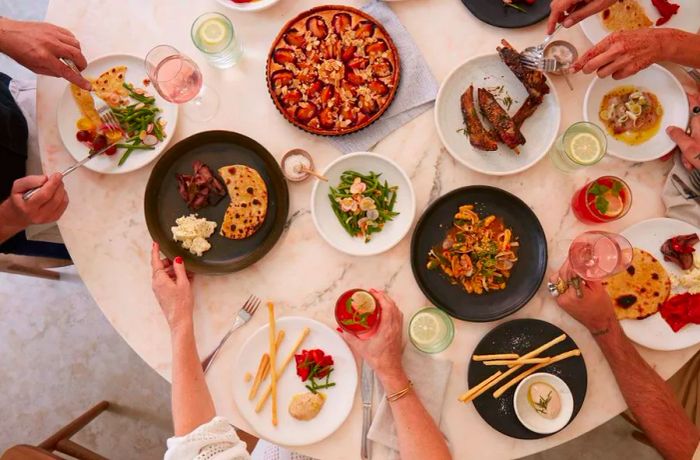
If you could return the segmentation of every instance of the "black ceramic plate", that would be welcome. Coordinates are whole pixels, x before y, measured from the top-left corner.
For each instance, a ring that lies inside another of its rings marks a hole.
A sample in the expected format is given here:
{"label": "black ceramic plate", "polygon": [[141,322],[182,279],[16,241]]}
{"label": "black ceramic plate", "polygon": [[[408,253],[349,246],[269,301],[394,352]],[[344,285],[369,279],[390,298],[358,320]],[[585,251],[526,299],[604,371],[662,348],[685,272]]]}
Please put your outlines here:
{"label": "black ceramic plate", "polygon": [[462,0],[462,2],[476,18],[486,23],[497,27],[506,28],[517,28],[529,26],[538,22],[549,16],[550,10],[550,0],[535,0],[533,4],[529,5],[524,1],[518,0],[517,5],[522,7],[528,12],[521,12],[514,8],[507,6],[500,0]]}
{"label": "black ceramic plate", "polygon": [[[252,139],[237,133],[225,131],[208,131],[193,135],[175,144],[161,157],[152,170],[146,189],[144,206],[147,225],[152,238],[160,244],[161,250],[167,257],[182,256],[185,260],[188,270],[197,273],[220,274],[232,272],[245,268],[263,257],[275,244],[282,234],[289,210],[289,198],[287,184],[275,159],[264,147]],[[216,173],[219,167],[236,164],[242,164],[256,169],[266,183],[268,194],[268,210],[265,221],[258,231],[250,237],[239,240],[227,239],[218,233],[230,200],[226,197],[213,207],[208,207],[197,211],[198,215],[218,224],[215,232],[209,240],[213,247],[200,257],[191,254],[172,238],[171,228],[178,217],[192,213],[179,195],[175,173],[192,174],[192,164],[196,159],[204,162]]]}
{"label": "black ceramic plate", "polygon": [[[515,312],[526,304],[536,293],[544,277],[547,264],[547,251],[546,238],[541,225],[533,211],[519,198],[501,189],[489,186],[475,185],[457,189],[441,197],[427,208],[416,225],[411,242],[411,261],[414,275],[420,288],[432,303],[458,319],[480,322],[497,320]],[[460,205],[474,204],[476,212],[482,217],[493,214],[503,219],[507,227],[512,228],[514,238],[521,243],[517,253],[518,259],[505,289],[480,295],[467,293],[462,287],[451,284],[441,270],[428,270],[426,266],[430,250],[441,243],[452,224],[454,216]]]}
{"label": "black ceramic plate", "polygon": [[[499,325],[484,336],[475,349],[473,354],[481,355],[503,353],[516,353],[521,355],[533,350],[564,333],[556,326],[544,321],[533,319],[516,319]],[[491,396],[501,383],[505,384],[510,378],[506,378],[474,400],[473,404],[480,415],[491,427],[508,436],[521,439],[538,439],[552,435],[534,433],[523,426],[516,416],[513,402],[516,385],[508,389],[500,398],[496,399]],[[574,409],[568,425],[577,415],[585,399],[587,387],[587,372],[585,362],[582,356],[576,356],[558,362],[537,371],[552,374],[562,379],[570,389],[574,400]],[[470,356],[467,379],[469,387],[473,387],[492,375],[499,368],[472,361]],[[569,336],[564,340],[542,353],[541,357],[554,356],[579,347]]]}

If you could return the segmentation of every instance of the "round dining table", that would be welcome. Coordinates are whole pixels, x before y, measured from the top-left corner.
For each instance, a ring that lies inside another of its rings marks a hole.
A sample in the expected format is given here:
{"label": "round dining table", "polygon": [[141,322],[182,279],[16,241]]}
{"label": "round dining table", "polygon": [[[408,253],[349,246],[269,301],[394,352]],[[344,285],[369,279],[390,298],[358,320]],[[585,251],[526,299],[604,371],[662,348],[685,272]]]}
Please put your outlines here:
{"label": "round dining table", "polygon": [[[543,284],[534,298],[518,312],[499,322],[474,323],[455,320],[454,343],[434,358],[454,362],[439,423],[456,458],[515,458],[539,452],[580,436],[620,413],[626,406],[609,366],[588,332],[557,306]],[[87,60],[118,53],[144,56],[155,44],[171,44],[195,60],[201,67],[206,85],[217,92],[221,103],[214,120],[196,123],[181,114],[171,141],[175,142],[198,132],[215,129],[235,131],[257,140],[279,160],[291,148],[307,149],[321,170],[341,154],[326,138],[305,133],[284,120],[271,101],[266,87],[265,68],[269,47],[284,23],[299,12],[325,3],[319,0],[282,0],[268,10],[252,13],[233,12],[213,0],[186,1],[182,0],[50,0],[46,20],[69,29],[78,37]],[[300,184],[290,183],[290,211],[282,238],[262,260],[241,271],[223,276],[194,277],[196,338],[201,357],[209,354],[229,328],[237,311],[251,294],[276,302],[279,316],[297,315],[315,319],[335,328],[333,309],[339,294],[352,287],[373,287],[386,290],[402,309],[405,320],[428,303],[414,279],[409,258],[410,235],[389,251],[372,257],[353,257],[335,250],[318,235],[309,210],[312,179]],[[101,310],[124,340],[158,373],[170,380],[171,356],[168,326],[151,291],[150,255],[151,241],[144,218],[144,192],[153,164],[128,174],[102,175],[83,167],[64,180],[71,202],[58,226],[82,279]],[[473,407],[456,401],[466,387],[466,366],[471,352],[482,337],[499,323],[516,318],[539,318],[558,325],[574,339],[582,351],[588,370],[588,391],[581,411],[567,428],[552,436],[536,440],[518,440],[503,435],[484,422]],[[439,141],[432,108],[379,142],[372,150],[397,162],[409,175],[416,193],[417,217],[435,198],[464,185],[483,184],[500,187],[520,197],[537,213],[546,233],[550,254],[550,272],[562,258],[562,243],[593,227],[581,224],[571,212],[570,198],[587,180],[609,172],[621,176],[631,187],[635,199],[629,214],[616,222],[596,227],[618,232],[635,223],[665,214],[660,192],[671,162],[630,163],[610,157],[593,166],[568,175],[555,168],[548,156],[521,174],[498,177],[479,174],[457,163]],[[544,22],[522,29],[500,29],[478,21],[459,0],[405,0],[388,3],[418,46],[438,82],[442,81],[454,67],[474,56],[493,53],[503,37],[519,49],[540,43],[546,35]],[[209,66],[190,40],[190,27],[197,15],[214,10],[229,16],[245,48],[243,59],[235,68],[219,70]],[[229,339],[206,378],[218,412],[240,428],[255,433],[237,411],[232,386],[242,384],[242,370],[234,368],[237,352],[244,341],[268,319],[260,313]],[[67,84],[62,80],[40,76],[37,97],[38,128],[42,160],[46,172],[60,171],[74,161],[63,145],[57,129],[57,106]],[[359,459],[362,415],[359,390],[352,411],[339,430],[321,442],[295,449],[316,459]],[[592,75],[571,75],[572,91],[560,77],[552,79],[561,104],[561,130],[582,118],[582,103]],[[673,375],[699,348],[695,347],[671,353],[639,348],[643,356],[665,379]],[[558,37],[572,42],[581,53],[591,46],[579,26],[558,32]],[[343,0],[345,4],[360,7],[368,0]],[[377,448],[375,459],[385,454]]]}

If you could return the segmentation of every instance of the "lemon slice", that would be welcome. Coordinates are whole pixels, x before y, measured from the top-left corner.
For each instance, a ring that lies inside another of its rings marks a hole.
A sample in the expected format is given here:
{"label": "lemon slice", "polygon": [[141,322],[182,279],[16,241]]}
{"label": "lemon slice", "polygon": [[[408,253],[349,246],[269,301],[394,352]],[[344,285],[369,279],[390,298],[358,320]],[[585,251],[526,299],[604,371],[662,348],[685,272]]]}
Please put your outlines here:
{"label": "lemon slice", "polygon": [[350,304],[353,310],[360,314],[370,313],[370,314],[374,312],[376,308],[376,302],[374,298],[370,293],[366,291],[358,290],[350,296]]}
{"label": "lemon slice", "polygon": [[222,42],[225,38],[227,33],[226,29],[224,25],[220,20],[216,19],[210,19],[203,24],[199,29],[199,35],[203,42],[210,44],[217,44]]}
{"label": "lemon slice", "polygon": [[582,164],[590,164],[595,162],[600,158],[602,151],[602,147],[598,138],[594,135],[587,132],[583,132],[575,135],[571,140],[569,146],[569,152],[573,159]]}
{"label": "lemon slice", "polygon": [[414,343],[419,346],[423,345],[423,346],[432,344],[441,337],[444,324],[433,314],[429,312],[420,312],[415,315],[410,324],[409,334]]}
{"label": "lemon slice", "polygon": [[615,217],[621,214],[624,209],[624,203],[621,197],[615,195],[611,192],[607,192],[602,196],[608,201],[608,207],[605,215],[609,217]]}

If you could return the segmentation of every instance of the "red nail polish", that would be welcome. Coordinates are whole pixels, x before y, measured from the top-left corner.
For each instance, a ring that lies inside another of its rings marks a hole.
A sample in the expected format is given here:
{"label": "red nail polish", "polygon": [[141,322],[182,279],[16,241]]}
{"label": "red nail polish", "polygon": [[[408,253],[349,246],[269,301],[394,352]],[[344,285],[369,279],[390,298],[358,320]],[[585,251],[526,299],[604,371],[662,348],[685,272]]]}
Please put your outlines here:
{"label": "red nail polish", "polygon": [[182,264],[183,262],[183,260],[181,256],[177,256],[176,258],[175,256],[174,262],[178,264]]}

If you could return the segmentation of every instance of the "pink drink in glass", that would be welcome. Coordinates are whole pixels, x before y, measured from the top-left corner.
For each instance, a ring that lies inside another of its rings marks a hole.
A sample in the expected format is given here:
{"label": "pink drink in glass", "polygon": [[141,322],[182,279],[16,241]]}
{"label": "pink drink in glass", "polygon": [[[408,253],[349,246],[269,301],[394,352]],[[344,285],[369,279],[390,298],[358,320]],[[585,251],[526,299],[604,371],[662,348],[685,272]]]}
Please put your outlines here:
{"label": "pink drink in glass", "polygon": [[195,63],[186,57],[181,55],[174,55],[166,58],[157,66],[154,73],[155,79],[154,83],[162,97],[170,102],[179,103],[184,103],[189,101],[199,94],[203,82],[201,73]]}
{"label": "pink drink in glass", "polygon": [[631,262],[633,254],[633,249],[630,243],[622,236],[611,233],[599,231],[590,231],[579,235],[572,243],[569,250],[569,262],[573,271],[579,276],[587,280],[601,280],[625,270]]}

